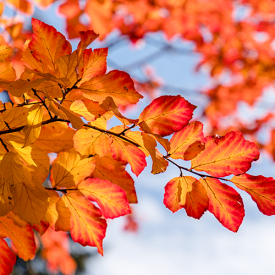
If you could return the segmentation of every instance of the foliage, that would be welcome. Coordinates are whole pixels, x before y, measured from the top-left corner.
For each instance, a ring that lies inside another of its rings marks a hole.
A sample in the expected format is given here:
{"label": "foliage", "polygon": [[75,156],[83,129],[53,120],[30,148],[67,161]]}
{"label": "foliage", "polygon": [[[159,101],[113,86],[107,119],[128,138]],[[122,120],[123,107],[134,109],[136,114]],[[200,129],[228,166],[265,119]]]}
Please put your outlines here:
{"label": "foliage", "polygon": [[[22,31],[23,24],[4,22],[12,40],[10,47],[3,39],[0,49],[0,87],[8,92],[13,102],[0,104],[0,167],[0,214],[1,274],[10,274],[17,256],[26,261],[33,259],[36,253],[34,229],[41,235],[44,248],[42,255],[47,259],[50,270],[71,274],[75,268],[75,264],[62,240],[67,238],[66,232],[70,231],[73,240],[82,245],[95,246],[103,256],[103,245],[107,224],[106,220],[131,214],[130,204],[138,203],[133,179],[125,169],[127,163],[137,177],[147,165],[146,157],[152,158],[152,174],[164,173],[169,164],[179,167],[179,176],[170,180],[165,187],[164,205],[173,212],[184,208],[188,216],[198,219],[207,211],[211,212],[221,224],[236,233],[244,218],[244,205],[241,197],[233,185],[247,192],[256,203],[260,211],[266,215],[275,215],[274,179],[246,174],[252,163],[259,158],[258,146],[244,138],[241,129],[252,134],[259,130],[261,125],[271,120],[272,115],[259,122],[250,132],[237,120],[234,131],[219,130],[222,118],[234,111],[239,100],[253,104],[262,91],[272,80],[272,29],[268,14],[258,2],[236,1],[235,5],[252,5],[250,17],[243,20],[232,19],[233,1],[216,1],[203,5],[197,1],[139,1],[138,10],[134,1],[88,1],[82,10],[78,1],[68,0],[60,6],[60,13],[66,15],[69,38],[81,37],[75,52],[65,37],[54,28],[36,19],[32,19],[32,33]],[[121,109],[137,104],[143,96],[136,91],[134,82],[125,71],[114,70],[106,73],[108,48],[89,50],[89,46],[96,38],[102,39],[116,27],[133,41],[141,38],[148,32],[163,30],[169,38],[180,33],[183,38],[193,41],[196,46],[195,51],[202,53],[204,57],[203,64],[210,66],[212,76],[216,78],[226,70],[230,71],[232,80],[238,77],[238,83],[231,87],[220,84],[206,93],[212,99],[204,114],[210,119],[213,134],[218,129],[223,135],[204,136],[202,122],[191,120],[196,107],[180,96],[164,95],[155,99],[141,113],[137,119],[127,118],[121,113]],[[27,1],[9,1],[8,2],[27,14],[32,14],[32,4]],[[256,31],[267,32],[271,38],[263,43],[251,38]],[[89,24],[80,23],[80,17],[85,11],[92,19]],[[109,129],[106,124],[114,116],[121,124]],[[249,21],[264,11],[267,15],[260,20]],[[203,35],[204,28],[213,36],[208,42]],[[178,164],[178,160],[191,162],[190,168]],[[57,154],[55,160],[50,164],[49,153]],[[37,1],[42,5],[50,5],[53,1]],[[164,155],[159,152],[156,146],[163,147]],[[183,176],[183,172],[190,172],[193,176]],[[64,260],[57,261],[61,254]],[[90,29],[100,32],[100,36]],[[257,60],[252,54],[257,52]]]}

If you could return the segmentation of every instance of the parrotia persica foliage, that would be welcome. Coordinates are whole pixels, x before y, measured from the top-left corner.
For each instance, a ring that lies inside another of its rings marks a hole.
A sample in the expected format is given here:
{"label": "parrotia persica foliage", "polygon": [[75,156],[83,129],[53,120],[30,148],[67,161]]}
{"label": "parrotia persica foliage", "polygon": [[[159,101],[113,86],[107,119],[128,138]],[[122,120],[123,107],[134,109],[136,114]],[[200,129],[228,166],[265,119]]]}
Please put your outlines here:
{"label": "parrotia persica foliage", "polygon": [[[92,30],[80,32],[80,41],[75,52],[63,35],[50,26],[36,19],[32,19],[33,34],[31,38],[24,43],[21,60],[25,63],[25,70],[17,81],[13,66],[8,58],[11,48],[5,45],[0,47],[0,86],[12,96],[13,103],[1,103],[0,130],[0,264],[1,274],[9,274],[12,270],[17,255],[26,261],[34,258],[36,249],[33,228],[41,235],[48,236],[44,239],[45,255],[50,254],[52,250],[63,251],[57,240],[63,238],[62,232],[70,231],[73,240],[81,244],[97,247],[99,253],[103,255],[103,242],[107,226],[106,219],[113,219],[131,213],[130,203],[137,203],[134,181],[125,168],[128,163],[132,171],[137,177],[146,167],[146,157],[152,158],[152,174],[164,173],[169,163],[179,168],[179,173],[166,184],[163,204],[174,213],[183,207],[188,216],[198,219],[208,210],[214,215],[221,224],[230,230],[236,232],[241,224],[244,216],[244,207],[242,199],[238,192],[227,182],[249,193],[263,215],[275,215],[275,179],[245,174],[251,168],[251,163],[259,158],[259,150],[255,144],[244,139],[243,134],[238,131],[232,131],[223,136],[212,136],[204,137],[202,122],[190,120],[196,107],[180,96],[162,96],[153,100],[141,113],[137,119],[130,119],[121,114],[119,108],[138,103],[142,97],[135,89],[133,82],[128,74],[122,71],[114,70],[106,73],[107,48],[93,50],[87,47],[99,36]],[[108,129],[107,122],[114,116],[120,121],[121,125]],[[191,161],[191,168],[186,168],[176,163],[177,160]],[[48,153],[57,153],[51,169]],[[165,154],[161,154],[157,148],[158,144],[164,148]],[[12,246],[8,246],[5,237],[11,238]],[[234,175],[230,180],[222,177]],[[52,260],[51,268],[58,263]],[[171,135],[171,139],[164,138]],[[50,173],[50,180],[46,180]]]}

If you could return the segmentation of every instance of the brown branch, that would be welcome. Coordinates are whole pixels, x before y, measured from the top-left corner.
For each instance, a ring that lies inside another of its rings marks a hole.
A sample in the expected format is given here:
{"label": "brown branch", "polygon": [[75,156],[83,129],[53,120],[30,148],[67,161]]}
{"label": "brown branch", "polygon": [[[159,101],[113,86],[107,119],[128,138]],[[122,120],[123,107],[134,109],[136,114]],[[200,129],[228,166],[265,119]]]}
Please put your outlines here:
{"label": "brown branch", "polygon": [[181,177],[182,175],[182,170],[184,170],[188,172],[192,173],[203,178],[207,177],[217,179],[219,180],[230,181],[230,180],[224,178],[212,176],[211,175],[207,175],[196,172],[191,169],[186,169],[188,168],[179,165],[173,161],[168,158],[167,156],[163,156],[164,160],[165,159],[179,168],[181,172]]}
{"label": "brown branch", "polygon": [[41,101],[43,105],[46,109],[48,111],[49,115],[51,118],[52,120],[53,117],[51,113],[48,108],[47,104],[46,106],[45,100],[44,102],[38,94],[36,90],[37,89],[32,88],[32,92],[33,91],[35,96]]}
{"label": "brown branch", "polygon": [[9,152],[9,149],[8,148],[1,138],[0,137],[0,141],[7,152]]}

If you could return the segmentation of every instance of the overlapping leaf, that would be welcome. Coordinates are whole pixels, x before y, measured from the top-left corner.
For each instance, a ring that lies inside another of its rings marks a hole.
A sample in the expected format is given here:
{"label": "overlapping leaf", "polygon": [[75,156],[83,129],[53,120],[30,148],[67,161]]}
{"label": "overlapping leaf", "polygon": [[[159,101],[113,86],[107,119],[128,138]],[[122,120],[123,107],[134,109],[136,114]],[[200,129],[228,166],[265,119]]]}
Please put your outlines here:
{"label": "overlapping leaf", "polygon": [[108,96],[112,97],[117,106],[125,105],[124,106],[137,103],[139,99],[144,98],[135,90],[133,81],[128,74],[122,71],[115,70],[103,75],[95,76],[90,80],[83,83],[79,87],[85,97],[91,100],[98,101],[96,102],[102,103]]}
{"label": "overlapping leaf", "polygon": [[197,157],[192,160],[192,169],[199,171],[204,171],[208,173],[213,176],[220,177],[226,176],[232,174],[236,175],[244,173],[251,168],[251,162],[257,160],[259,157],[259,151],[256,144],[245,140],[241,132],[236,131],[228,133],[223,137],[206,137],[205,142],[205,150],[200,153]]}
{"label": "overlapping leaf", "polygon": [[209,200],[205,189],[201,183],[196,179],[192,177],[188,176],[189,177],[178,177],[173,179],[169,181],[165,188],[164,201],[165,206],[170,209],[173,213],[177,211],[182,208],[185,208],[187,215],[197,219],[201,217],[208,208]]}
{"label": "overlapping leaf", "polygon": [[96,207],[88,200],[78,191],[69,191],[61,198],[65,203],[66,207],[70,208],[71,216],[71,236],[74,241],[79,243],[84,246],[88,245],[97,247],[100,254],[103,255],[102,241],[105,236],[106,230],[107,225],[105,220],[101,218],[102,215],[100,210]]}
{"label": "overlapping leaf", "polygon": [[107,155],[103,157],[94,157],[96,163],[95,169],[91,175],[91,177],[109,181],[117,185],[122,189],[125,191],[127,198],[130,203],[137,203],[137,198],[136,191],[134,186],[134,182],[130,175],[129,174],[125,169],[126,163],[124,162],[120,162],[113,159],[111,155]]}
{"label": "overlapping leaf", "polygon": [[0,217],[0,237],[2,238],[9,237],[12,241],[18,252],[18,256],[24,260],[27,261],[32,259],[35,257],[36,247],[33,232],[31,228],[26,222],[22,221],[17,217],[13,214],[9,214],[11,215]]}
{"label": "overlapping leaf", "polygon": [[33,33],[32,40],[29,45],[29,46],[35,59],[42,63],[46,63],[53,72],[55,68],[55,62],[62,56],[67,55],[71,53],[71,46],[70,44],[61,33],[57,32],[56,29],[38,20],[33,18],[32,21]]}
{"label": "overlapping leaf", "polygon": [[139,125],[144,132],[148,133],[157,134],[162,136],[166,136],[181,130],[185,126],[186,126],[192,117],[193,111],[196,107],[188,102],[183,97],[179,96],[161,96],[160,98],[154,99],[152,103],[145,108],[139,117]]}
{"label": "overlapping leaf", "polygon": [[218,219],[221,224],[233,232],[237,232],[240,225],[241,225],[244,215],[244,207],[242,199],[240,195],[236,191],[236,190],[229,186],[220,182],[218,179],[212,178],[206,177],[208,178],[200,179],[200,180],[207,192],[207,195],[209,199],[209,206],[208,210]]}
{"label": "overlapping leaf", "polygon": [[[204,150],[204,146],[203,144],[204,140],[204,136],[202,131],[203,129],[203,124],[200,122],[194,122],[186,126],[180,131],[176,132],[173,136],[170,141],[170,146],[169,156],[174,159],[180,159],[189,160],[192,158],[191,157],[195,157],[200,151]],[[190,155],[192,147],[195,142],[199,142],[198,145],[201,150],[194,150],[194,154],[190,157]]]}
{"label": "overlapping leaf", "polygon": [[4,275],[11,274],[14,266],[16,262],[16,257],[9,247],[6,241],[2,239],[0,239],[0,275]]}
{"label": "overlapping leaf", "polygon": [[248,174],[244,174],[239,176],[234,176],[231,180],[237,187],[247,192],[256,203],[260,211],[264,214],[269,216],[275,214],[275,181],[272,177],[267,178],[263,176],[253,176]]}
{"label": "overlapping leaf", "polygon": [[93,172],[95,166],[93,158],[89,158],[81,159],[81,156],[73,149],[69,150],[71,151],[63,152],[59,153],[53,164],[51,172],[51,178],[52,186],[59,188],[64,187],[68,188],[76,186]]}

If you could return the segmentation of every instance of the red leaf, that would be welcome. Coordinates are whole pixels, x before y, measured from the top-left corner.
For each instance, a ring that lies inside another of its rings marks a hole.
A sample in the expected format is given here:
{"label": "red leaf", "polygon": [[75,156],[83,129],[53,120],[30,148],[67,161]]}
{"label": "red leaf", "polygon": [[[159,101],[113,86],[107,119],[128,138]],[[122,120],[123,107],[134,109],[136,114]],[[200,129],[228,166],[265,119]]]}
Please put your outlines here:
{"label": "red leaf", "polygon": [[178,95],[179,96],[162,96],[156,99],[154,99],[152,103],[145,108],[139,117],[139,125],[144,132],[166,136],[181,130],[185,126],[186,126],[192,117],[195,106],[191,104],[182,97]]}
{"label": "red leaf", "polygon": [[264,214],[269,216],[271,215],[275,215],[275,180],[271,177],[267,178],[263,176],[254,176],[247,174],[238,176],[234,176],[231,180],[237,187],[247,192],[256,203],[260,211]]}
{"label": "red leaf", "polygon": [[119,187],[111,182],[106,180],[102,180],[95,178],[90,178],[81,182],[78,186],[78,190],[80,190],[89,200],[94,201],[98,204],[101,210],[104,217],[111,219],[126,215],[131,213],[131,210],[125,192]]}
{"label": "red leaf", "polygon": [[192,160],[192,169],[199,171],[204,171],[215,177],[222,177],[227,176],[231,174],[237,175],[242,174],[249,170],[251,166],[251,162],[259,158],[259,151],[256,144],[248,141],[244,139],[242,133],[238,131],[233,131],[228,133],[223,137],[210,136],[205,138],[205,150],[200,153],[197,157]]}
{"label": "red leaf", "polygon": [[16,258],[15,254],[11,251],[5,240],[1,239],[0,240],[0,275],[7,275],[12,273],[13,267],[14,266],[16,262]]}
{"label": "red leaf", "polygon": [[227,185],[222,183],[217,179],[206,177],[208,178],[200,179],[200,181],[204,186],[207,192],[207,195],[209,199],[209,206],[208,210],[219,220],[221,224],[233,232],[237,232],[240,225],[241,225],[244,215],[245,215],[243,202],[241,197],[237,191],[231,187]]}

